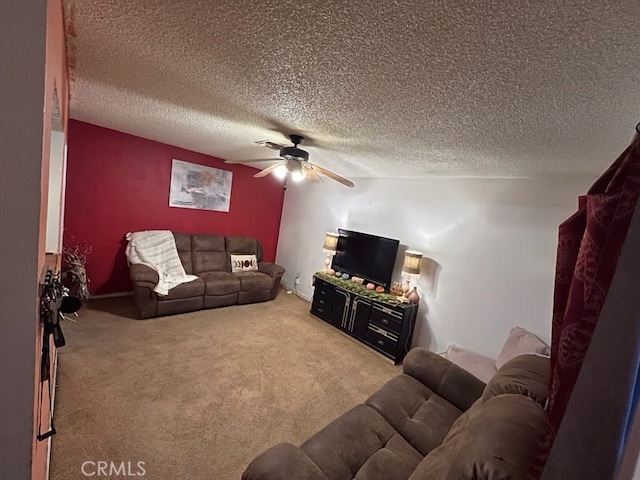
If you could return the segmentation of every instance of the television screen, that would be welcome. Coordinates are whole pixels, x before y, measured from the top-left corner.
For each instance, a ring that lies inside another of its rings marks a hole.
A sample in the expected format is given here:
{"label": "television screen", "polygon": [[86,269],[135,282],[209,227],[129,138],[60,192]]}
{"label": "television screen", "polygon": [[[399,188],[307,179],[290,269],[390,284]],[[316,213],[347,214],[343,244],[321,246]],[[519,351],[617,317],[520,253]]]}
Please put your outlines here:
{"label": "television screen", "polygon": [[399,245],[399,241],[392,239],[348,230],[338,229],[339,235],[336,254],[333,258],[332,267],[337,271],[364,278],[366,281],[389,288]]}

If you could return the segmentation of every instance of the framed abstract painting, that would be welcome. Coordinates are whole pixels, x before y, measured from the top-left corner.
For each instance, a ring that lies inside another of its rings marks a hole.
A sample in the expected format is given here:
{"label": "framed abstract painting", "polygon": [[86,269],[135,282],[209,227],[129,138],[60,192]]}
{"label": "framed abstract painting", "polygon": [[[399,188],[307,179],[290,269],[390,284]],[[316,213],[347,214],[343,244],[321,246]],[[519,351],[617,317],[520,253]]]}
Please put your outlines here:
{"label": "framed abstract painting", "polygon": [[220,169],[173,159],[172,164],[169,201],[169,206],[174,207],[209,210],[225,212],[229,211],[232,180],[232,172]]}

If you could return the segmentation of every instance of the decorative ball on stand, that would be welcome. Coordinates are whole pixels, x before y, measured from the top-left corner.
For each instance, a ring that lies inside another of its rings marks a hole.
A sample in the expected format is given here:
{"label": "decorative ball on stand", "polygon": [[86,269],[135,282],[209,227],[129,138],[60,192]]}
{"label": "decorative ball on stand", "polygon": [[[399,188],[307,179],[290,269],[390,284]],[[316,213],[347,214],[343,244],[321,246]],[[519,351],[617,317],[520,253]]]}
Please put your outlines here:
{"label": "decorative ball on stand", "polygon": [[348,273],[343,273],[341,278],[344,280],[348,280],[350,277]]}
{"label": "decorative ball on stand", "polygon": [[366,288],[370,290],[374,290],[375,289],[375,285],[372,283],[368,283],[366,286]]}
{"label": "decorative ball on stand", "polygon": [[376,287],[375,291],[378,293],[384,293],[385,289],[383,288],[385,287],[380,286]]}

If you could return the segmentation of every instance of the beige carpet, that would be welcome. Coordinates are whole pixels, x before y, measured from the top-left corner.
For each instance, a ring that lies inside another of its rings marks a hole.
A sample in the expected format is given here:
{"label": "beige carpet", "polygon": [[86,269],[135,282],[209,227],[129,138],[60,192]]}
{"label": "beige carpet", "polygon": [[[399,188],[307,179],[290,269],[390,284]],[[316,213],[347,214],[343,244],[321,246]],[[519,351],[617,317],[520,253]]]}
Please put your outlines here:
{"label": "beige carpet", "polygon": [[[132,298],[93,300],[81,310],[77,323],[63,322],[67,345],[59,350],[58,383],[55,412],[57,435],[53,436],[51,480],[86,479],[81,470],[82,462],[132,462],[132,473],[136,472],[136,462],[144,462],[145,478],[157,480],[204,479],[222,480],[239,479],[246,466],[256,455],[278,442],[287,441],[298,444],[331,420],[363,400],[401,370],[389,361],[309,314],[309,304],[293,295],[281,292],[275,301],[252,305],[236,306],[148,320],[136,320]],[[85,471],[96,471],[91,463]]]}

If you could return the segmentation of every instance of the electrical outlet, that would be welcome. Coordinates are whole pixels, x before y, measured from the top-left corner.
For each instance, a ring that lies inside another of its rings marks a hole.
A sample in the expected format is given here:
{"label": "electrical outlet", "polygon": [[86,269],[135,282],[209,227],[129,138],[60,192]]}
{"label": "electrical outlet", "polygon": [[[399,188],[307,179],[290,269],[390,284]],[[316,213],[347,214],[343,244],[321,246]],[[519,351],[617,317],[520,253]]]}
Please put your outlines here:
{"label": "electrical outlet", "polygon": [[295,285],[299,285],[300,280],[299,276],[296,276],[295,279],[294,283]]}

